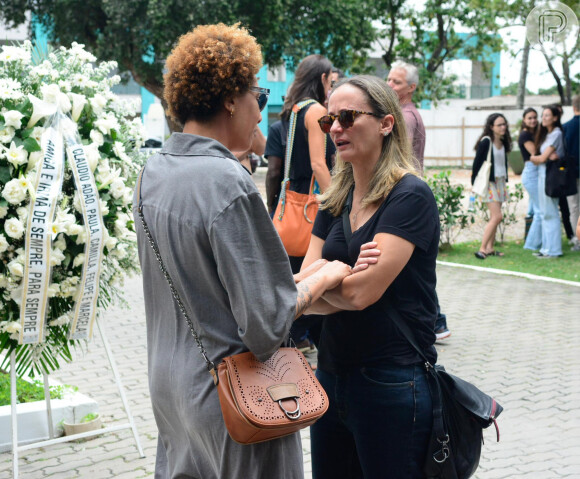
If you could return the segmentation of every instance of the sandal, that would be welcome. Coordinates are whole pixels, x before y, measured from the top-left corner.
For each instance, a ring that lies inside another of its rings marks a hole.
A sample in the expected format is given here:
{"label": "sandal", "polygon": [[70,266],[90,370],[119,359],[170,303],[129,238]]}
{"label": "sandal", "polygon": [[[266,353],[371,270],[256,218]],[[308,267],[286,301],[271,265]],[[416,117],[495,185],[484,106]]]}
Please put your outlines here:
{"label": "sandal", "polygon": [[479,251],[474,253],[475,257],[482,260],[486,259],[487,255],[487,254],[481,251]]}
{"label": "sandal", "polygon": [[492,252],[486,253],[488,257],[489,256],[493,256],[502,257],[506,255],[502,252],[493,250]]}

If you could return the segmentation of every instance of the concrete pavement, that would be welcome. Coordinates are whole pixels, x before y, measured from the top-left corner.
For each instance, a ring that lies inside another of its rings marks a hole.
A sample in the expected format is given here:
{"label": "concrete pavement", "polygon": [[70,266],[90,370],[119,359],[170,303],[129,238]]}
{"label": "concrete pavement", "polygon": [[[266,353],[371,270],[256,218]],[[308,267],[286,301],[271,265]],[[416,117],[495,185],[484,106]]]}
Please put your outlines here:
{"label": "concrete pavement", "polygon": [[[498,420],[502,441],[496,444],[494,428],[486,430],[481,465],[475,477],[483,479],[580,477],[580,371],[578,367],[580,336],[580,290],[576,287],[473,271],[440,265],[438,269],[438,291],[443,311],[448,315],[452,336],[438,347],[441,362],[450,371],[473,382],[498,400],[506,408]],[[107,434],[84,442],[59,444],[22,453],[19,464],[21,478],[138,478],[153,475],[155,457],[156,429],[151,409],[147,384],[144,312],[140,276],[125,281],[129,310],[114,308],[106,312],[103,323],[113,350],[138,429],[146,457],[140,459],[130,430]],[[109,425],[126,421],[104,350],[97,334],[84,355],[78,353],[75,363],[64,366],[54,377],[64,383],[78,386],[79,390],[97,400],[105,423]],[[11,453],[2,453],[0,457],[0,478],[11,478]],[[308,440],[303,440],[306,477],[310,477],[310,453]]]}
{"label": "concrete pavement", "polygon": [[[452,336],[438,345],[439,361],[451,372],[472,382],[497,399],[505,408],[498,421],[502,441],[496,444],[494,427],[486,431],[480,468],[474,477],[481,479],[541,478],[580,478],[580,375],[578,346],[580,342],[580,291],[578,287],[438,265],[438,289],[442,311],[447,314]],[[143,299],[140,276],[126,280],[126,297],[130,309],[113,308],[104,313],[102,322],[115,357],[146,456],[140,458],[130,429],[79,442],[61,444],[22,452],[19,463],[20,478],[120,478],[135,479],[153,475],[157,435],[148,392],[146,360],[146,342]],[[63,383],[74,385],[98,402],[103,421],[108,425],[126,423],[126,418],[100,337],[97,332],[84,353],[77,351],[75,363],[63,366],[53,377]],[[12,477],[12,454],[4,453],[0,455],[0,479]],[[311,478],[309,431],[303,430],[303,443],[306,478]],[[260,168],[254,178],[262,193],[265,169]],[[519,235],[524,230],[522,225],[513,230]]]}

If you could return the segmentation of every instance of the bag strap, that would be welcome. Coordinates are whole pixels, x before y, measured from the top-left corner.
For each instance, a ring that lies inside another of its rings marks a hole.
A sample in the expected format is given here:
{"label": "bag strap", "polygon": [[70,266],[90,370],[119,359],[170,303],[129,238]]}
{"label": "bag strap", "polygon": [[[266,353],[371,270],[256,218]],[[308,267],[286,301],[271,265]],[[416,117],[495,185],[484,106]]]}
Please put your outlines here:
{"label": "bag strap", "polygon": [[[389,313],[395,325],[400,332],[415,350],[424,362],[425,367],[427,371],[428,383],[432,399],[433,415],[433,429],[436,435],[438,441],[441,445],[441,449],[434,452],[433,458],[436,462],[441,463],[445,461],[449,456],[450,452],[448,444],[449,442],[449,437],[445,430],[443,418],[442,396],[440,386],[435,369],[419,346],[416,340],[415,335],[396,308],[392,307]],[[350,189],[342,213],[342,220],[344,235],[348,246],[352,237],[352,233],[349,216],[352,205],[353,188]]]}
{"label": "bag strap", "polygon": [[[281,202],[281,207],[278,219],[281,221],[284,215],[286,200],[286,192],[289,185],[290,164],[291,160],[295,135],[296,123],[298,114],[301,109],[306,106],[317,102],[313,99],[308,99],[295,104],[292,108],[289,120],[285,155],[284,172],[284,178],[281,187],[279,202]],[[311,192],[313,188],[314,175],[312,175],[310,190]]]}
{"label": "bag strap", "polygon": [[139,174],[137,184],[137,191],[138,213],[142,223],[144,231],[154,252],[160,268],[169,285],[172,294],[188,324],[192,335],[195,340],[200,353],[205,361],[208,371],[212,375],[214,384],[217,385],[219,381],[216,369],[214,362],[210,360],[198,334],[196,333],[191,320],[168,272],[164,264],[158,247],[149,229],[143,214],[143,206],[141,193],[142,181],[142,177],[145,169],[144,165]]}

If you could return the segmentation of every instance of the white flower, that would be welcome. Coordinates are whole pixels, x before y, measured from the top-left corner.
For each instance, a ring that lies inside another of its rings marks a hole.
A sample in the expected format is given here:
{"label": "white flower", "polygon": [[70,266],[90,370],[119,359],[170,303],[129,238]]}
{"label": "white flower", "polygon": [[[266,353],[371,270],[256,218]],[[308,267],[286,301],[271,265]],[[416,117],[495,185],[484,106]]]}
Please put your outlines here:
{"label": "white flower", "polygon": [[5,223],[4,226],[5,231],[8,236],[15,239],[20,239],[24,232],[24,227],[22,222],[18,219],[13,217],[8,219]]}
{"label": "white flower", "polygon": [[8,208],[4,206],[0,206],[0,219],[4,218],[7,214],[8,212]]}
{"label": "white flower", "polygon": [[76,244],[85,244],[87,237],[87,233],[84,227],[81,226],[81,231],[75,236],[77,236],[76,240]]}
{"label": "white flower", "polygon": [[1,327],[2,332],[6,332],[10,334],[19,333],[22,327],[20,323],[18,321],[14,321],[10,322],[6,321],[2,323],[2,329]]}
{"label": "white flower", "polygon": [[69,314],[68,313],[61,316],[54,320],[50,321],[49,322],[49,326],[59,326],[68,324],[71,320],[71,318]]}
{"label": "white flower", "polygon": [[103,111],[107,103],[107,101],[106,97],[102,95],[97,93],[94,97],[89,100],[91,106],[93,110],[96,115],[100,115]]}
{"label": "white flower", "polygon": [[93,129],[90,133],[90,137],[94,144],[98,146],[102,146],[104,143],[104,139],[103,135],[99,130]]}
{"label": "white flower", "polygon": [[78,59],[83,62],[89,62],[91,63],[96,61],[96,57],[90,53],[84,50],[84,44],[78,44],[77,42],[73,42],[69,51],[73,55]]}
{"label": "white flower", "polygon": [[27,172],[31,171],[32,170],[38,165],[40,160],[42,160],[43,156],[43,152],[41,151],[37,151],[30,153],[28,159]]}
{"label": "white flower", "polygon": [[50,258],[50,266],[56,266],[60,265],[65,258],[64,254],[61,250],[57,248],[53,248],[51,251]]}
{"label": "white flower", "polygon": [[125,193],[125,186],[124,179],[120,177],[114,179],[110,186],[109,190],[112,196],[116,199],[121,198]]}
{"label": "white flower", "polygon": [[73,199],[73,206],[76,211],[80,213],[82,212],[82,209],[80,197],[77,191],[75,191]]}
{"label": "white flower", "polygon": [[30,137],[34,138],[40,145],[41,142],[42,134],[44,133],[45,129],[46,128],[40,127],[34,127],[31,132]]}
{"label": "white flower", "polygon": [[83,253],[79,253],[75,258],[73,262],[73,268],[84,264],[85,258],[85,254]]}
{"label": "white flower", "polygon": [[105,243],[104,244],[108,251],[109,250],[110,251],[114,249],[118,241],[115,237],[109,236],[105,241]]}
{"label": "white flower", "polygon": [[55,241],[53,241],[53,247],[57,248],[63,251],[66,249],[66,241],[64,237],[65,236],[61,234],[56,237],[59,238]]}
{"label": "white flower", "polygon": [[23,276],[24,272],[24,268],[22,263],[16,259],[10,262],[9,262],[7,266],[9,271],[12,276],[21,278]]}
{"label": "white flower", "polygon": [[74,93],[69,94],[72,99],[72,110],[71,114],[73,121],[77,122],[82,112],[85,105],[86,105],[87,101],[86,96]]}
{"label": "white flower", "polygon": [[16,110],[11,110],[3,113],[5,126],[9,127],[13,127],[16,129],[21,129],[21,121],[24,116],[22,113]]}
{"label": "white flower", "polygon": [[112,114],[104,117],[100,118],[96,121],[95,120],[94,126],[99,129],[102,133],[106,134],[110,134],[110,130],[119,130],[120,128],[119,124],[116,118]]}
{"label": "white flower", "polygon": [[22,61],[26,63],[29,63],[31,59],[31,55],[30,52],[21,47],[9,46],[6,45],[2,47],[2,52],[0,52],[0,62],[11,62]]}
{"label": "white flower", "polygon": [[68,226],[66,233],[69,236],[76,236],[81,235],[84,231],[84,227],[81,225],[75,223]]}
{"label": "white flower", "polygon": [[8,280],[6,276],[2,274],[0,274],[0,288],[6,288],[8,284]]}
{"label": "white flower", "polygon": [[57,283],[51,283],[48,288],[48,293],[47,291],[48,297],[53,297],[57,296],[60,292],[60,285]]}
{"label": "white flower", "polygon": [[7,100],[18,100],[22,98],[23,94],[21,90],[21,83],[13,79],[9,78],[2,78],[0,81],[0,99]]}
{"label": "white flower", "polygon": [[60,93],[61,93],[60,89],[58,85],[53,83],[48,85],[41,85],[41,91],[43,100],[52,104],[58,103]]}
{"label": "white flower", "polygon": [[87,161],[88,165],[93,173],[97,167],[99,162],[101,158],[97,143],[93,143],[84,146],[85,154]]}
{"label": "white flower", "polygon": [[28,97],[33,105],[33,113],[26,128],[32,128],[41,118],[52,115],[56,112],[56,105],[39,99],[33,95],[29,94]]}
{"label": "white flower", "polygon": [[23,223],[26,222],[26,221],[28,217],[28,208],[24,207],[18,207],[16,210],[16,212],[19,218]]}
{"label": "white flower", "polygon": [[9,126],[2,129],[0,129],[0,143],[4,143],[6,144],[10,142],[11,142],[14,137],[15,133],[15,129]]}
{"label": "white flower", "polygon": [[116,258],[121,259],[125,258],[127,254],[127,245],[123,243],[121,243],[117,245],[117,246],[113,251],[112,253]]}
{"label": "white flower", "polygon": [[15,286],[10,289],[10,298],[20,306],[22,302],[23,290],[23,286],[21,282],[18,286],[14,283],[11,283]]}
{"label": "white flower", "polygon": [[0,253],[2,253],[6,251],[9,245],[9,244],[6,238],[3,234],[0,234]]}
{"label": "white flower", "polygon": [[15,142],[11,142],[10,147],[8,148],[4,148],[6,160],[11,163],[15,167],[22,165],[26,163],[28,159],[28,152],[25,150],[23,145],[16,146]]}
{"label": "white flower", "polygon": [[106,216],[109,212],[110,211],[108,206],[107,202],[101,199],[99,199],[100,208],[101,214],[102,216]]}
{"label": "white flower", "polygon": [[14,204],[18,204],[22,202],[26,197],[27,189],[22,186],[22,182],[18,178],[14,178],[6,183],[2,191],[2,195],[9,203]]}

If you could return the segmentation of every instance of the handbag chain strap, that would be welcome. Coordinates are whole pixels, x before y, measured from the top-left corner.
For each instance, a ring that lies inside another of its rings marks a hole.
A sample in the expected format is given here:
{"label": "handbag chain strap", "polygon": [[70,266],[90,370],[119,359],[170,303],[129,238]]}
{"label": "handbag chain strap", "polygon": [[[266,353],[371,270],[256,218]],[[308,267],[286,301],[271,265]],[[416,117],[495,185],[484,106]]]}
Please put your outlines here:
{"label": "handbag chain strap", "polygon": [[175,287],[170,275],[165,266],[159,249],[149,229],[143,214],[143,207],[141,193],[142,177],[145,169],[145,165],[140,171],[137,184],[138,198],[138,213],[142,223],[144,231],[155,254],[159,267],[168,283],[173,296],[181,312],[185,318],[189,326],[192,335],[202,356],[206,363],[207,368],[213,379],[215,386],[219,381],[214,362],[209,359],[207,353],[199,336],[194,329],[193,324]]}
{"label": "handbag chain strap", "polygon": [[[316,100],[310,99],[298,103],[293,106],[290,115],[288,132],[285,155],[284,178],[281,187],[281,191],[279,199],[281,206],[280,213],[278,219],[281,221],[284,215],[286,202],[286,192],[290,179],[289,177],[290,173],[290,165],[295,135],[296,124],[298,113],[303,107],[316,102]],[[312,175],[310,190],[312,190],[313,186],[314,175]],[[326,149],[326,134],[325,136],[325,151]]]}

